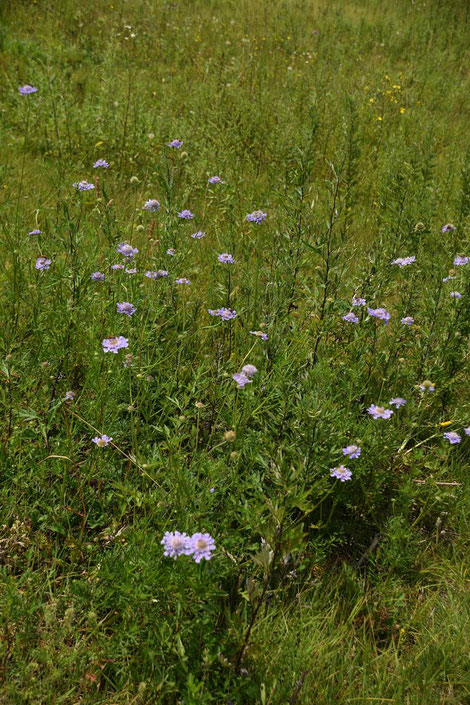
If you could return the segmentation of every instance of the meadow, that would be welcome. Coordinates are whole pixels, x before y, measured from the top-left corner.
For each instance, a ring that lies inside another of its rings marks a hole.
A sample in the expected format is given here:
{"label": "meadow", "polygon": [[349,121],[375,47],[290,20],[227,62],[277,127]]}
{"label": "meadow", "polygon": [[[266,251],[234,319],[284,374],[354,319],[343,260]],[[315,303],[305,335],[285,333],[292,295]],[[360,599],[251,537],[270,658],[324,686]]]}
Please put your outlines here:
{"label": "meadow", "polygon": [[0,400],[0,704],[5,705],[384,705],[466,705],[470,702],[468,553],[470,441],[469,354],[470,312],[470,184],[469,87],[470,3],[463,0],[169,0],[3,0],[0,9],[0,203],[1,303]]}

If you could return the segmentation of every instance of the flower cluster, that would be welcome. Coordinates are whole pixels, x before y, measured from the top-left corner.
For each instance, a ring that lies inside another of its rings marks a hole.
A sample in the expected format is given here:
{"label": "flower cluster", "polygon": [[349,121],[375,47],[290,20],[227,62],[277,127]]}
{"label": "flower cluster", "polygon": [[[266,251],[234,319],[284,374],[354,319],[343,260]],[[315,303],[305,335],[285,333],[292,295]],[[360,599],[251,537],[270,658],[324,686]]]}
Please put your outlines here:
{"label": "flower cluster", "polygon": [[212,316],[216,317],[220,317],[223,321],[232,320],[236,317],[236,311],[228,308],[221,307],[221,308],[213,310],[208,308],[208,313]]}
{"label": "flower cluster", "polygon": [[195,562],[199,563],[203,560],[210,560],[216,547],[213,537],[208,533],[196,533],[190,536],[183,532],[175,531],[173,532],[165,532],[164,536],[161,542],[164,548],[164,556],[170,557],[175,560],[180,556],[185,555],[192,556]]}

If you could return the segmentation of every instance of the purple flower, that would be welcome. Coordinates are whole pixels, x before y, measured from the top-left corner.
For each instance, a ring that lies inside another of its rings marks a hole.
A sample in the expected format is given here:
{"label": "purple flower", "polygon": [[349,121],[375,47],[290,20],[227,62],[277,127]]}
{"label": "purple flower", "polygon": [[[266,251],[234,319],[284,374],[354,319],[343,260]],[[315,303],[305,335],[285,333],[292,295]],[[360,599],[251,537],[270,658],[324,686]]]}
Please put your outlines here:
{"label": "purple flower", "polygon": [[108,168],[110,164],[103,159],[99,159],[93,164],[93,168],[101,168],[99,167]]}
{"label": "purple flower", "polygon": [[19,87],[18,89],[21,95],[26,95],[34,93],[38,91],[37,87],[32,86],[28,84]]}
{"label": "purple flower", "polygon": [[176,254],[176,250],[173,248],[169,248],[166,250],[166,254],[171,255],[169,256],[174,256]]}
{"label": "purple flower", "polygon": [[435,390],[435,384],[428,380],[426,380],[422,382],[424,383],[419,384],[418,386],[421,391],[434,392]]}
{"label": "purple flower", "polygon": [[330,476],[338,479],[342,482],[344,482],[351,479],[352,473],[349,469],[342,465],[334,468],[330,468]]}
{"label": "purple flower", "polygon": [[351,459],[355,459],[360,457],[361,453],[361,449],[359,446],[355,445],[348,445],[348,446],[342,449],[343,455],[347,456]]}
{"label": "purple flower", "polygon": [[65,400],[67,401],[71,401],[75,398],[76,394],[74,391],[67,391],[65,394]]}
{"label": "purple flower", "polygon": [[373,404],[367,409],[368,413],[372,415],[374,419],[382,418],[385,419],[389,419],[394,412],[390,409],[386,409],[383,407],[381,407]]}
{"label": "purple flower", "polygon": [[342,317],[342,321],[343,320],[350,323],[358,323],[359,319],[358,318],[353,312],[350,312],[348,313]]}
{"label": "purple flower", "polygon": [[454,276],[446,276],[448,277],[444,277],[442,281],[445,282],[452,281],[450,280],[454,280],[458,277]]}
{"label": "purple flower", "polygon": [[366,304],[366,300],[363,298],[357,296],[353,296],[352,302],[352,306],[365,306]]}
{"label": "purple flower", "polygon": [[464,431],[466,435],[470,435],[470,426],[465,428],[464,427]]}
{"label": "purple flower", "polygon": [[85,180],[78,183],[79,184],[75,183],[72,185],[80,191],[87,191],[92,190],[96,187],[94,185]]}
{"label": "purple flower", "polygon": [[235,263],[235,260],[231,254],[228,253],[218,254],[218,261],[222,263],[231,263],[229,264]]}
{"label": "purple flower", "polygon": [[212,310],[208,309],[209,314],[212,316],[217,316],[221,317],[221,319],[225,321],[234,319],[236,316],[236,310],[227,309],[222,306],[220,309]]}
{"label": "purple flower", "polygon": [[197,232],[192,234],[191,237],[194,239],[200,239],[204,237],[205,237],[206,233],[202,231],[197,231]]}
{"label": "purple flower", "polygon": [[215,491],[215,487],[211,487],[209,491],[210,491],[210,492],[212,495]]}
{"label": "purple flower", "polygon": [[173,558],[174,560],[181,555],[188,555],[189,551],[189,538],[186,533],[174,532],[166,532],[161,542],[164,547],[164,555]]}
{"label": "purple flower", "polygon": [[112,437],[108,437],[108,436],[104,434],[103,436],[93,438],[92,441],[99,447],[106,447],[113,439]]}
{"label": "purple flower", "polygon": [[407,325],[412,325],[414,322],[414,318],[410,316],[406,316],[408,317],[404,317],[401,319],[401,323]]}
{"label": "purple flower", "polygon": [[454,431],[450,431],[443,434],[444,437],[448,440],[450,444],[457,444],[461,442],[461,436],[455,432]]}
{"label": "purple flower", "polygon": [[449,296],[452,298],[458,299],[462,298],[462,294],[461,293],[457,291],[452,291],[454,292],[450,292]]}
{"label": "purple flower", "polygon": [[256,336],[261,338],[264,341],[268,340],[268,335],[262,331],[251,331],[250,329],[249,333]]}
{"label": "purple flower", "polygon": [[31,231],[30,230],[29,235],[36,235],[41,234],[42,231],[38,229],[35,229]]}
{"label": "purple flower", "polygon": [[126,268],[125,271],[128,274],[132,275],[137,273],[138,272],[137,268]]}
{"label": "purple flower", "polygon": [[470,256],[462,256],[458,255],[460,256],[456,256],[453,262],[454,266],[462,266],[468,264],[470,261]]}
{"label": "purple flower", "polygon": [[387,324],[390,318],[390,313],[389,313],[383,308],[371,309],[373,308],[368,307],[367,311],[370,316],[375,317],[384,321]]}
{"label": "purple flower", "polygon": [[208,179],[208,183],[213,184],[219,183],[223,183],[222,179],[218,176],[216,175],[214,176],[213,176]]}
{"label": "purple flower", "polygon": [[147,271],[145,274],[146,277],[152,279],[156,279],[169,276],[168,275],[168,271],[164,270],[159,270],[155,271]]}
{"label": "purple flower", "polygon": [[455,231],[455,229],[456,229],[454,225],[450,223],[447,223],[442,227],[441,232],[444,233]]}
{"label": "purple flower", "polygon": [[250,378],[254,376],[258,371],[256,367],[251,364],[247,364],[242,367],[242,373],[244,374]]}
{"label": "purple flower", "polygon": [[120,302],[122,303],[117,303],[117,312],[120,313],[128,315],[130,317],[135,313],[136,309],[131,303],[127,302]]}
{"label": "purple flower", "polygon": [[232,375],[232,379],[237,383],[238,388],[242,388],[247,384],[251,383],[252,381],[246,374],[242,373],[236,373]]}
{"label": "purple flower", "polygon": [[105,279],[105,275],[102,273],[98,271],[91,274],[91,280],[94,281],[104,281]]}
{"label": "purple flower", "polygon": [[393,399],[389,401],[389,404],[396,407],[397,409],[406,404],[406,400],[398,397],[399,398],[393,398]]}
{"label": "purple flower", "polygon": [[146,201],[142,209],[145,210],[152,212],[156,212],[160,210],[160,204],[158,200],[154,199],[149,199],[151,200]]}
{"label": "purple flower", "polygon": [[103,349],[105,353],[110,352],[117,354],[118,350],[122,348],[128,348],[128,339],[122,336],[117,337],[111,337],[102,341]]}
{"label": "purple flower", "polygon": [[113,264],[111,267],[111,269],[116,270],[120,270],[124,269],[124,265],[120,264]]}
{"label": "purple flower", "polygon": [[196,563],[200,563],[201,559],[210,560],[212,556],[211,554],[215,549],[215,543],[213,538],[207,533],[194,533],[189,540],[188,554],[192,556]]}
{"label": "purple flower", "polygon": [[183,144],[183,142],[177,139],[173,139],[168,145],[168,146],[179,149]]}
{"label": "purple flower", "polygon": [[187,278],[183,277],[176,280],[175,279],[175,283],[180,284],[186,285],[190,285],[191,283],[191,281]]}
{"label": "purple flower", "polygon": [[391,262],[392,265],[398,264],[400,268],[411,264],[415,262],[417,257],[413,256],[407,256],[409,257],[402,258],[398,258]]}
{"label": "purple flower", "polygon": [[260,210],[256,210],[246,216],[246,220],[250,222],[254,222],[258,224],[259,224],[263,223],[266,219],[267,218],[267,214]]}
{"label": "purple flower", "polygon": [[185,209],[178,213],[178,217],[184,219],[192,219],[195,217],[193,213],[191,213],[191,211],[187,209]]}
{"label": "purple flower", "polygon": [[123,242],[119,244],[117,248],[117,252],[121,254],[125,257],[127,258],[131,258],[140,251],[136,248],[134,248],[129,244],[125,242]]}
{"label": "purple flower", "polygon": [[49,269],[51,264],[51,260],[43,256],[41,256],[36,259],[35,268],[38,270],[43,271]]}

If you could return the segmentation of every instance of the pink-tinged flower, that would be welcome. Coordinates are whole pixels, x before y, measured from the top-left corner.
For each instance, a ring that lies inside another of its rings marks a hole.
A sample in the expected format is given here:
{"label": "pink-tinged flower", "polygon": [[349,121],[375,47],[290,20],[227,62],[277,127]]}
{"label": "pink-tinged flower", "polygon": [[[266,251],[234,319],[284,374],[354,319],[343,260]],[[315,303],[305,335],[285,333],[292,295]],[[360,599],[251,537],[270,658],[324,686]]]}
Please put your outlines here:
{"label": "pink-tinged flower", "polygon": [[388,312],[383,308],[371,309],[373,308],[368,307],[368,313],[370,316],[375,317],[383,321],[387,324],[389,321],[390,317],[390,313]]}
{"label": "pink-tinged flower", "polygon": [[142,209],[151,212],[156,212],[160,210],[160,204],[158,200],[154,199],[149,199],[151,200],[146,201]]}
{"label": "pink-tinged flower", "polygon": [[235,260],[231,254],[228,253],[218,254],[218,261],[222,263],[227,263],[231,264],[235,263]]}
{"label": "pink-tinged flower", "polygon": [[117,248],[117,252],[121,254],[125,257],[127,258],[131,258],[140,251],[136,248],[134,248],[129,244],[125,242],[123,242],[119,244]]}
{"label": "pink-tinged flower", "polygon": [[457,291],[452,291],[454,292],[450,292],[449,296],[452,298],[458,299],[462,298],[462,294],[461,293]]}
{"label": "pink-tinged flower", "polygon": [[99,447],[105,447],[114,439],[111,437],[106,436],[108,435],[101,435],[103,436],[93,438],[92,441]]}
{"label": "pink-tinged flower", "polygon": [[99,159],[93,164],[93,168],[107,168],[109,167],[109,163],[103,159]]}
{"label": "pink-tinged flower", "polygon": [[464,256],[458,255],[460,256],[456,256],[453,262],[454,266],[463,266],[469,263],[470,261],[470,256]]}
{"label": "pink-tinged flower", "polygon": [[401,319],[401,323],[405,325],[410,325],[414,324],[414,318],[410,316],[406,316],[408,317],[404,317]]}
{"label": "pink-tinged flower", "polygon": [[242,388],[247,384],[251,383],[252,381],[246,374],[242,373],[236,373],[232,375],[232,379],[237,383],[238,388]]}
{"label": "pink-tinged flower", "polygon": [[203,559],[210,560],[212,556],[212,553],[216,548],[214,539],[207,533],[194,533],[189,540],[188,552],[198,564]]}
{"label": "pink-tinged flower", "polygon": [[202,239],[204,236],[205,238],[206,233],[202,231],[198,231],[194,233],[190,236],[194,239]]}
{"label": "pink-tinged flower", "polygon": [[192,284],[191,283],[191,282],[188,278],[182,277],[182,278],[177,279],[176,278],[175,283],[179,284],[188,285]]}
{"label": "pink-tinged flower", "polygon": [[174,139],[167,145],[170,147],[172,147],[178,149],[183,145],[183,141],[182,141],[178,139]]}
{"label": "pink-tinged flower", "polygon": [[342,315],[342,320],[343,320],[350,323],[358,323],[359,321],[358,317],[352,312],[350,312],[343,316]]}
{"label": "pink-tinged flower", "polygon": [[360,457],[361,453],[361,449],[359,446],[355,445],[348,445],[348,446],[342,449],[343,455],[347,456],[351,459],[356,459]]}
{"label": "pink-tinged flower", "polygon": [[455,432],[454,431],[450,431],[443,434],[444,437],[448,440],[450,444],[457,444],[461,442],[461,436]]}
{"label": "pink-tinged flower", "polygon": [[116,337],[111,337],[107,339],[103,339],[102,343],[103,349],[105,353],[111,352],[116,354],[120,349],[128,347],[128,339],[122,336]]}
{"label": "pink-tinged flower", "polygon": [[398,258],[391,262],[392,266],[396,264],[401,268],[405,266],[409,265],[415,262],[417,257],[413,256],[409,256],[402,258]]}
{"label": "pink-tinged flower", "polygon": [[390,403],[388,404],[395,406],[397,409],[405,405],[406,404],[406,400],[398,397],[399,398],[394,398],[388,402]]}
{"label": "pink-tinged flower", "polygon": [[442,227],[441,232],[444,233],[452,232],[456,229],[454,225],[450,223],[447,223]]}
{"label": "pink-tinged flower", "polygon": [[38,91],[37,87],[32,86],[28,84],[19,87],[18,89],[21,95],[28,95],[34,93]]}
{"label": "pink-tinged flower", "polygon": [[130,274],[128,275],[133,275],[137,273],[138,271],[138,269],[136,268],[125,268],[125,273]]}
{"label": "pink-tinged flower", "polygon": [[242,367],[242,373],[251,378],[252,377],[258,372],[257,368],[253,365],[251,364],[247,364]]}
{"label": "pink-tinged flower", "polygon": [[344,482],[351,479],[352,473],[349,469],[342,465],[334,468],[330,468],[330,476],[338,479],[342,482]]}
{"label": "pink-tinged flower", "polygon": [[124,265],[122,264],[113,264],[111,267],[112,270],[122,270],[124,269]]}
{"label": "pink-tinged flower", "polygon": [[173,558],[174,560],[181,555],[188,555],[189,551],[189,538],[186,533],[181,533],[178,531],[173,532],[166,532],[161,542],[164,548],[164,555]]}
{"label": "pink-tinged flower", "polygon": [[250,329],[249,333],[260,338],[264,341],[268,340],[268,334],[267,334],[262,331],[251,331]]}
{"label": "pink-tinged flower", "polygon": [[389,419],[394,412],[392,410],[373,404],[367,409],[368,413],[372,415],[374,419],[382,418],[385,419]]}
{"label": "pink-tinged flower", "polygon": [[51,262],[51,260],[46,257],[42,256],[36,259],[35,268],[40,271],[44,271],[50,268]]}
{"label": "pink-tinged flower", "polygon": [[246,220],[250,222],[255,222],[253,223],[259,224],[263,223],[266,219],[267,218],[267,214],[260,210],[256,210],[246,216]]}
{"label": "pink-tinged flower", "polygon": [[194,215],[191,211],[187,209],[183,209],[182,211],[178,213],[178,217],[182,219],[192,219],[195,217]]}
{"label": "pink-tinged flower", "polygon": [[136,309],[131,303],[127,302],[120,302],[122,303],[117,303],[117,312],[120,313],[128,315],[130,317],[135,313]]}
{"label": "pink-tinged flower", "polygon": [[99,272],[95,272],[91,274],[91,280],[94,281],[103,281],[105,280],[105,276],[103,273]]}
{"label": "pink-tinged flower", "polygon": [[352,306],[365,306],[366,304],[366,300],[363,298],[356,296],[354,296],[352,300]]}
{"label": "pink-tinged flower", "polygon": [[176,252],[177,251],[173,248],[168,248],[165,253],[171,256],[175,256]]}

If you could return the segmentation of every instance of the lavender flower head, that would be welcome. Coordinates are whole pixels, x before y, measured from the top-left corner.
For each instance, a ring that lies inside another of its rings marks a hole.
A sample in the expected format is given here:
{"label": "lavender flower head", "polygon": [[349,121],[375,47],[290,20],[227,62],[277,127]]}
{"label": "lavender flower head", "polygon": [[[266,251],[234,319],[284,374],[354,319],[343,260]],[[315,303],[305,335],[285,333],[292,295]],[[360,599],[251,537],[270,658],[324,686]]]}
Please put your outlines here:
{"label": "lavender flower head", "polygon": [[405,405],[406,404],[406,400],[402,398],[398,397],[399,398],[393,398],[393,399],[389,401],[389,404],[396,407],[397,409]]}
{"label": "lavender flower head", "polygon": [[406,316],[408,317],[404,317],[401,319],[401,323],[405,325],[410,325],[414,324],[414,318],[410,316]]}
{"label": "lavender flower head", "polygon": [[103,159],[99,159],[93,164],[93,168],[107,168],[109,167],[109,163]]}
{"label": "lavender flower head", "polygon": [[268,334],[267,334],[262,331],[254,331],[250,330],[249,333],[256,336],[260,338],[264,341],[268,340]]}
{"label": "lavender flower head", "polygon": [[469,426],[465,428],[464,427],[464,432],[465,434],[470,436],[470,426]]}
{"label": "lavender flower head", "polygon": [[128,339],[122,336],[116,337],[111,337],[107,339],[103,339],[102,343],[103,349],[105,353],[110,352],[117,354],[118,350],[128,347]]}
{"label": "lavender flower head", "polygon": [[117,252],[121,254],[125,257],[127,258],[131,258],[140,251],[136,248],[134,248],[129,244],[125,242],[123,242],[119,244],[117,248]]}
{"label": "lavender flower head", "polygon": [[120,264],[113,264],[111,267],[112,270],[120,270],[124,269],[124,265]]}
{"label": "lavender flower head", "polygon": [[461,442],[461,436],[454,431],[450,431],[443,434],[444,437],[448,440],[450,444],[457,444]]}
{"label": "lavender flower head", "polygon": [[431,393],[435,391],[435,384],[428,380],[426,380],[422,382],[424,383],[419,384],[418,386],[421,391],[431,392]]}
{"label": "lavender flower head", "polygon": [[458,255],[460,256],[456,256],[453,262],[454,266],[462,266],[468,264],[470,261],[470,256],[464,256]]}
{"label": "lavender flower head", "polygon": [[357,296],[353,296],[352,302],[352,306],[365,306],[366,304],[366,300],[363,298]]}
{"label": "lavender flower head", "polygon": [[210,560],[212,556],[212,553],[215,549],[215,540],[207,533],[194,533],[189,540],[188,550],[188,554],[192,556],[196,563],[200,563],[201,559]]}
{"label": "lavender flower head", "polygon": [[32,235],[38,235],[42,233],[42,231],[38,229],[34,229],[27,234]]}
{"label": "lavender flower head", "polygon": [[128,274],[133,275],[137,273],[138,271],[138,269],[136,268],[125,268],[125,272]]}
{"label": "lavender flower head", "polygon": [[258,372],[257,368],[253,365],[251,364],[247,364],[242,367],[242,373],[251,378],[252,377]]}
{"label": "lavender flower head", "polygon": [[387,324],[390,318],[390,313],[388,312],[383,308],[371,309],[373,308],[368,307],[367,311],[370,316],[375,317],[382,320]]}
{"label": "lavender flower head", "polygon": [[172,147],[178,149],[183,145],[183,142],[178,139],[174,139],[167,145],[170,147]]}
{"label": "lavender flower head", "polygon": [[19,87],[18,89],[21,95],[26,95],[34,93],[38,91],[37,87],[32,86],[28,84]]}
{"label": "lavender flower head", "polygon": [[385,419],[389,419],[394,412],[390,409],[386,409],[383,407],[372,404],[367,410],[369,414],[373,416],[374,419],[382,418]]}
{"label": "lavender flower head", "polygon": [[338,479],[342,482],[344,482],[351,479],[352,473],[349,469],[342,465],[334,468],[330,468],[330,476]]}
{"label": "lavender flower head", "polygon": [[250,222],[255,222],[253,223],[259,224],[263,223],[266,219],[267,218],[267,214],[260,210],[256,210],[246,216],[246,220]]}
{"label": "lavender flower head", "polygon": [[96,187],[94,185],[85,180],[82,181],[78,183],[73,183],[73,187],[78,188],[79,191],[87,191],[92,190]]}
{"label": "lavender flower head", "polygon": [[197,231],[197,232],[192,234],[191,237],[194,239],[202,239],[204,236],[205,238],[206,233],[202,231]]}
{"label": "lavender flower head", "polygon": [[361,453],[361,449],[359,446],[355,445],[348,445],[348,446],[342,449],[343,455],[347,456],[351,459],[356,459],[360,457]]}
{"label": "lavender flower head", "polygon": [[104,281],[105,279],[105,275],[102,273],[98,271],[99,272],[93,272],[91,275],[91,280],[94,281]]}
{"label": "lavender flower head", "polygon": [[156,212],[160,210],[160,204],[158,200],[154,199],[149,199],[151,200],[146,201],[142,209],[148,211],[152,212]]}
{"label": "lavender flower head", "polygon": [[165,253],[171,256],[175,256],[176,252],[177,251],[173,248],[168,248]]}
{"label": "lavender flower head", "polygon": [[44,271],[50,268],[52,261],[46,257],[42,256],[41,256],[36,259],[35,267],[37,270]]}
{"label": "lavender flower head", "polygon": [[343,316],[342,315],[342,320],[343,320],[350,323],[358,323],[359,321],[358,317],[352,312],[350,312]]}
{"label": "lavender flower head", "polygon": [[213,176],[208,179],[208,183],[213,184],[219,183],[223,183],[222,179],[217,175],[216,175],[214,176]]}
{"label": "lavender flower head", "polygon": [[175,283],[185,285],[190,285],[191,283],[191,282],[188,278],[184,277],[178,279],[177,280],[176,278]]}
{"label": "lavender flower head", "polygon": [[120,302],[122,303],[117,303],[117,312],[120,313],[128,315],[130,317],[135,313],[136,309],[131,303],[127,302]]}
{"label": "lavender flower head", "polygon": [[75,399],[76,394],[75,392],[70,390],[71,391],[66,391],[65,396],[65,400],[68,401],[73,401],[74,397]]}
{"label": "lavender flower head", "polygon": [[456,229],[454,225],[450,223],[447,223],[442,227],[441,232],[444,233],[452,232]]}
{"label": "lavender flower head", "polygon": [[106,447],[113,439],[112,437],[108,437],[108,436],[104,434],[103,436],[93,438],[92,441],[99,447]]}
{"label": "lavender flower head", "polygon": [[247,384],[251,383],[252,381],[247,375],[242,372],[243,373],[236,373],[232,375],[232,379],[237,383],[238,388],[242,388]]}
{"label": "lavender flower head", "polygon": [[231,264],[235,263],[235,260],[231,254],[228,253],[218,254],[218,261],[222,263],[227,263]]}
{"label": "lavender flower head", "polygon": [[174,560],[181,555],[188,555],[189,543],[189,538],[186,533],[174,532],[166,532],[161,542],[164,547],[164,555],[173,558]]}
{"label": "lavender flower head", "polygon": [[223,321],[232,320],[236,317],[236,311],[231,309],[227,309],[223,307],[214,310],[208,309],[209,314],[212,316],[219,316]]}
{"label": "lavender flower head", "polygon": [[462,298],[462,294],[461,293],[457,291],[453,291],[452,293],[451,291],[449,295],[451,299],[452,298],[458,299]]}
{"label": "lavender flower head", "polygon": [[159,270],[155,271],[147,271],[145,274],[146,277],[152,279],[156,279],[169,276],[168,275],[168,271],[164,270]]}
{"label": "lavender flower head", "polygon": [[413,256],[409,256],[402,258],[398,258],[391,262],[392,265],[398,264],[400,268],[409,265],[415,262],[417,257]]}
{"label": "lavender flower head", "polygon": [[187,209],[183,209],[182,211],[178,213],[178,217],[182,219],[192,219],[195,217],[193,213],[191,213],[191,211]]}

